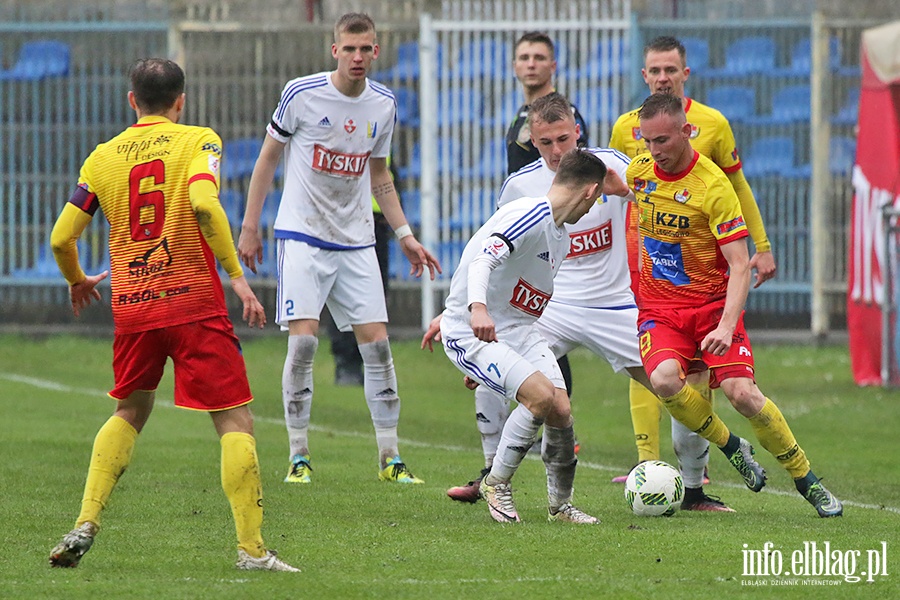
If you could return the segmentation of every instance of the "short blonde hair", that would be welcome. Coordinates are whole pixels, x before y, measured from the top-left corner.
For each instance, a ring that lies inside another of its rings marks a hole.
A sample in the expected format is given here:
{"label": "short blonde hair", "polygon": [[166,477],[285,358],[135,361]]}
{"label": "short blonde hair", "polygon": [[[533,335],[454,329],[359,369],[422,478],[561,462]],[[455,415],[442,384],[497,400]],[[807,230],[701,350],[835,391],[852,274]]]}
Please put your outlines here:
{"label": "short blonde hair", "polygon": [[375,33],[375,23],[366,13],[347,13],[339,18],[334,27],[334,42],[337,43],[341,33],[359,34],[371,31]]}

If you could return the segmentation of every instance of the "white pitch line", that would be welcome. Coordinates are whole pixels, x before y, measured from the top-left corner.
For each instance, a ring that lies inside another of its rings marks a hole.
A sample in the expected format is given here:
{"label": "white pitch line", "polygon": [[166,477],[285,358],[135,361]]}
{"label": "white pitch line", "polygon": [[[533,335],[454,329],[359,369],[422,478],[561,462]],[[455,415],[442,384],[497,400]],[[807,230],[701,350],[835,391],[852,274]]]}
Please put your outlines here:
{"label": "white pitch line", "polygon": [[[47,380],[26,376],[6,373],[0,374],[0,378],[15,382],[53,391],[90,396],[106,397],[107,392],[103,390],[76,387]],[[405,445],[457,453],[475,452],[475,448],[451,445],[436,444],[401,438],[400,441]],[[372,438],[372,433],[339,430],[310,424],[310,429],[336,436],[368,439]],[[900,508],[842,499],[843,505],[866,509],[887,511],[896,514],[900,514]],[[623,468],[579,460],[579,467],[598,471],[621,472]],[[780,496],[791,497],[796,496],[798,492],[765,487],[762,492]],[[283,425],[283,419],[254,416],[254,422],[276,425]],[[167,399],[157,399],[154,404],[167,408],[175,408],[174,403]],[[729,488],[744,489],[743,485],[727,482],[717,482],[716,485]],[[527,455],[526,458],[532,460],[540,460],[538,456]]]}

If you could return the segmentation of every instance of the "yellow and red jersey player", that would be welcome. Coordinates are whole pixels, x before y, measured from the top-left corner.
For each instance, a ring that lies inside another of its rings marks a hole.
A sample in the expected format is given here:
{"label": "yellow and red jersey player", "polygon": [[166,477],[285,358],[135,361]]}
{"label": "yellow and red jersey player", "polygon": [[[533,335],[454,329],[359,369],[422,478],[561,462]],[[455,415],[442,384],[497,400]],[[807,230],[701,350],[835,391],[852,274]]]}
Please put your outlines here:
{"label": "yellow and red jersey player", "polygon": [[752,347],[743,325],[743,310],[750,284],[749,255],[746,242],[747,230],[736,194],[722,171],[690,146],[691,129],[679,98],[667,93],[655,93],[644,102],[639,114],[641,131],[650,153],[634,159],[627,170],[627,182],[636,192],[640,213],[641,261],[638,322],[642,360],[652,385],[671,415],[692,431],[719,447],[752,491],[759,491],[766,483],[766,471],[755,461],[751,444],[732,433],[714,411],[711,403],[684,381],[690,365],[698,355],[711,371],[710,387],[720,387],[735,409],[747,418],[759,442],[790,473],[799,492],[813,505],[821,517],[841,516],[842,504],[818,481],[779,408],[759,390],[754,379]]}
{"label": "yellow and red jersey player", "polygon": [[109,273],[86,276],[79,264],[76,243],[99,207],[108,220],[113,315],[116,326],[113,365],[116,386],[109,395],[118,401],[115,411],[95,437],[80,513],[73,528],[49,554],[51,567],[75,567],[92,545],[100,524],[100,514],[119,478],[129,465],[135,443],[152,411],[157,387],[168,358],[175,364],[175,405],[209,412],[221,442],[221,484],[231,506],[237,532],[239,569],[297,571],[266,548],[261,535],[262,495],[252,416],[247,405],[252,399],[240,346],[226,311],[221,283],[215,269],[216,257],[231,277],[231,287],[243,304],[243,317],[252,325],[265,325],[265,312],[242,273],[226,215],[218,200],[218,180],[221,140],[211,129],[178,125],[184,106],[184,73],[176,63],[165,59],[139,59],[131,68],[128,101],[139,122],[95,149],[82,166],[78,186],[53,227],[50,243],[60,269],[67,281],[74,314],[102,297],[96,287]]}
{"label": "yellow and red jersey player", "polygon": [[[82,166],[77,187],[54,230],[65,240],[74,241],[99,207],[108,220],[112,294],[111,301],[116,333],[114,364],[116,387],[109,395],[122,400],[136,389],[155,390],[168,353],[180,351],[176,331],[192,337],[212,328],[197,339],[206,339],[216,351],[203,354],[217,357],[216,363],[191,361],[189,353],[182,357],[189,370],[176,379],[176,403],[182,407],[203,410],[222,410],[252,401],[237,338],[228,319],[221,282],[216,270],[216,255],[232,278],[243,276],[227,220],[217,198],[221,139],[209,128],[181,125],[159,115],[149,115],[93,151]],[[58,253],[60,267],[70,284],[85,279],[71,245],[68,252]],[[201,382],[226,378],[220,394],[210,394]],[[205,237],[196,212],[199,208],[210,236]]]}
{"label": "yellow and red jersey player", "polygon": [[[748,233],[735,193],[722,172],[711,160],[693,150],[689,163],[681,172],[668,173],[648,154],[641,155],[632,161],[627,173],[628,183],[636,194],[641,236],[639,290],[638,298],[641,330],[641,352],[648,374],[665,358],[677,358],[686,374],[705,336],[717,326],[724,307],[728,283],[728,263],[720,248],[724,245],[747,237]],[[712,387],[716,387],[715,374],[721,366],[739,366],[741,372],[752,377],[753,367],[752,353],[748,343],[735,343],[725,357],[702,351],[700,357],[713,373]],[[691,329],[693,339],[663,333],[671,329],[681,332]],[[739,318],[733,335],[746,339],[743,323]],[[685,325],[701,315],[703,325],[695,328]]]}

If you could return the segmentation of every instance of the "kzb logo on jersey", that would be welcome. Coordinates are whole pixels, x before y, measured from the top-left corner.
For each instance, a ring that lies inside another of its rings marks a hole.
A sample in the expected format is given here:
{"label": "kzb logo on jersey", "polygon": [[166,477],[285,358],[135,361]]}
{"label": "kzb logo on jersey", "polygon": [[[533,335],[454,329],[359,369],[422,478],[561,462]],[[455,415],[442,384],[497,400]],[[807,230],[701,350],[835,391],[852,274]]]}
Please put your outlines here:
{"label": "kzb logo on jersey", "polygon": [[360,177],[364,172],[369,157],[371,152],[360,154],[351,154],[334,151],[315,143],[314,147],[312,167],[314,171],[327,174],[334,175],[352,177]]}
{"label": "kzb logo on jersey", "polygon": [[355,131],[357,127],[354,121],[351,117],[347,117],[344,121],[344,128],[347,133],[351,134]]}
{"label": "kzb logo on jersey", "polygon": [[690,228],[690,219],[686,216],[663,212],[656,212],[654,222],[656,226],[682,229],[686,229]]}
{"label": "kzb logo on jersey", "polygon": [[674,194],[674,198],[678,203],[686,204],[690,200],[691,196],[690,191],[686,188]]}
{"label": "kzb logo on jersey", "polygon": [[607,250],[612,247],[612,235],[611,220],[609,220],[597,227],[589,230],[574,233],[570,233],[570,247],[566,259],[576,258],[589,255]]}
{"label": "kzb logo on jersey", "polygon": [[549,301],[551,294],[537,289],[524,280],[520,278],[514,288],[512,296],[509,302],[513,307],[535,317],[540,317]]}

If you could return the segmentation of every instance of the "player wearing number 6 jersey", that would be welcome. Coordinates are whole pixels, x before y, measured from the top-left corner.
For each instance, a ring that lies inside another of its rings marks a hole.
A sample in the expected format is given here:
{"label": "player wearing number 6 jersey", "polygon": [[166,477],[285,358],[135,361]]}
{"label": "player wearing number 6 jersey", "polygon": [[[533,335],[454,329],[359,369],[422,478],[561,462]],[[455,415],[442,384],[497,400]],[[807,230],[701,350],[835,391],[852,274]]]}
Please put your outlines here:
{"label": "player wearing number 6 jersey", "polygon": [[243,304],[243,315],[250,325],[265,325],[265,312],[243,276],[227,219],[218,199],[221,141],[212,129],[177,124],[184,106],[184,73],[176,63],[163,59],[144,59],[132,66],[129,102],[139,121],[92,152],[82,167],[77,188],[63,210],[51,233],[51,246],[60,269],[69,284],[72,309],[76,315],[100,295],[95,286],[109,273],[87,276],[79,265],[76,242],[99,207],[109,222],[112,307],[115,329],[113,364],[116,387],[108,394],[118,402],[114,415],[100,428],[95,440],[77,526],[51,551],[50,564],[55,567],[75,567],[91,546],[100,524],[100,515],[118,479],[129,465],[135,442],[152,411],[156,389],[168,357],[175,365],[175,403],[178,407],[209,412],[221,441],[221,483],[230,503],[237,530],[239,570],[297,571],[265,547],[260,530],[263,513],[259,468],[248,405],[252,400],[240,347],[227,314],[222,285],[215,266],[217,258],[231,278],[231,286]]}

